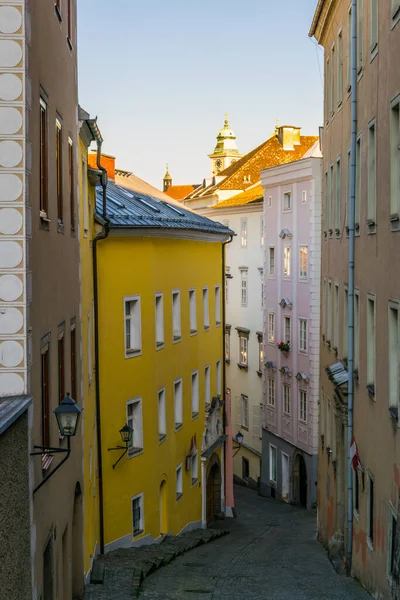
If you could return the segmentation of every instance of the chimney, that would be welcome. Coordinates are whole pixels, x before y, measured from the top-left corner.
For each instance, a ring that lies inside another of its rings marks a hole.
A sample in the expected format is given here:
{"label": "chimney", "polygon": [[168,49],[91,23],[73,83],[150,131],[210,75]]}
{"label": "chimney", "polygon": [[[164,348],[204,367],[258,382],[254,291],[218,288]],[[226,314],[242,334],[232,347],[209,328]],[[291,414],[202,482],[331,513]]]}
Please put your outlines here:
{"label": "chimney", "polygon": [[[109,180],[115,181],[115,157],[107,154],[101,153],[101,165],[106,169]],[[96,169],[97,167],[97,152],[89,152],[88,157],[88,162],[89,166]]]}
{"label": "chimney", "polygon": [[284,151],[293,151],[295,146],[301,144],[300,136],[300,132],[301,128],[297,127],[289,126],[281,126],[278,130],[278,139]]}

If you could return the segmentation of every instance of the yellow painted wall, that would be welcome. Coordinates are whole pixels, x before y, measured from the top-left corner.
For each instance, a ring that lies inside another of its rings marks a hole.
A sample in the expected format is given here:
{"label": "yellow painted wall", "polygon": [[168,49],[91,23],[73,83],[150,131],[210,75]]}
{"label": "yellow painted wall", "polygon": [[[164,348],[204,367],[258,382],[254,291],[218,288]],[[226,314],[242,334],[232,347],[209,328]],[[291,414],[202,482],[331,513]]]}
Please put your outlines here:
{"label": "yellow painted wall", "polygon": [[[141,537],[150,534],[154,539],[160,535],[160,484],[164,478],[167,483],[168,530],[175,535],[188,523],[201,520],[201,468],[200,461],[202,437],[205,425],[204,370],[207,364],[211,369],[211,398],[217,393],[216,362],[220,358],[222,372],[222,325],[215,326],[215,285],[221,285],[222,253],[221,244],[173,239],[111,237],[99,243],[99,291],[100,369],[104,500],[105,545],[132,533],[131,497],[144,493],[144,532]],[[142,454],[129,458],[125,456],[113,471],[112,466],[119,456],[118,452],[106,450],[121,443],[119,431],[126,421],[126,401],[142,396],[144,450]],[[124,344],[124,296],[141,296],[142,355],[125,359]],[[156,351],[155,328],[155,295],[163,291],[165,344],[163,349]],[[172,344],[172,292],[175,288],[180,290],[181,305],[182,342]],[[173,391],[174,379],[183,378],[183,427],[179,432],[174,432],[174,404]],[[185,456],[189,451],[191,439],[195,433],[197,438],[199,482],[192,487],[191,472],[185,471]],[[160,445],[158,434],[158,390],[163,387],[166,391],[167,437]],[[199,369],[199,416],[192,420],[191,401],[191,373]],[[196,288],[198,334],[191,336],[189,330],[189,291]],[[202,290],[205,285],[209,288],[210,329],[204,332]],[[183,463],[183,495],[177,502],[175,494],[176,466]]]}
{"label": "yellow painted wall", "polygon": [[[82,341],[81,348],[82,382],[83,413],[80,426],[83,427],[84,443],[84,570],[86,574],[91,566],[91,559],[99,542],[99,515],[97,469],[96,419],[95,406],[94,349],[93,281],[93,263],[91,243],[94,234],[92,230],[93,222],[94,197],[95,191],[87,179],[87,170],[82,167],[82,159],[87,163],[87,147],[81,138],[79,144],[79,153],[80,227],[81,305],[81,327]],[[84,231],[84,213],[86,209],[87,215],[88,231]],[[87,181],[87,198],[84,197],[83,176]],[[90,347],[91,363],[89,376],[89,334],[90,336]],[[89,332],[89,312],[90,314],[90,335]]]}

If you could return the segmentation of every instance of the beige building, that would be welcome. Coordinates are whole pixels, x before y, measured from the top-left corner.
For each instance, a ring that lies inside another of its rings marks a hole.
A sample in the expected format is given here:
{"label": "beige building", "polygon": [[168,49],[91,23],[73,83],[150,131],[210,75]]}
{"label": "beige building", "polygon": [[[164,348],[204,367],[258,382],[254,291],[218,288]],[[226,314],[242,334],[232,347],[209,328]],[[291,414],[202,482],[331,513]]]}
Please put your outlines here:
{"label": "beige building", "polygon": [[[389,598],[393,569],[394,539],[400,482],[399,393],[399,360],[400,286],[397,263],[400,229],[400,71],[397,64],[400,51],[400,0],[361,1],[319,0],[310,32],[325,49],[325,94],[323,160],[322,293],[319,469],[318,478],[318,529],[320,538],[333,554],[347,558],[347,566],[374,596],[381,599]],[[354,437],[358,452],[353,461],[357,468],[352,471],[352,511],[348,501],[348,444],[352,431],[348,427],[348,365],[349,229],[349,209],[352,82],[351,77],[351,32],[352,16],[357,26],[355,76],[357,83],[355,165],[354,380]]]}
{"label": "beige building", "polygon": [[[12,427],[16,433],[25,422],[27,430],[25,451],[29,467],[29,528],[21,530],[21,544],[25,544],[28,530],[31,569],[28,594],[25,580],[7,599],[31,597],[38,600],[80,598],[83,584],[82,551],[82,457],[81,428],[71,442],[71,455],[57,473],[40,488],[35,490],[65,457],[65,453],[52,452],[29,457],[35,446],[52,447],[58,450],[67,450],[67,439],[61,439],[53,411],[68,392],[80,403],[79,377],[79,249],[77,195],[77,67],[76,44],[76,0],[57,0],[50,2],[31,0],[0,1],[0,375],[0,395],[10,401],[15,397],[22,406],[28,406],[30,396],[33,400],[26,417],[21,414]],[[8,497],[7,483],[0,486],[1,501]]]}

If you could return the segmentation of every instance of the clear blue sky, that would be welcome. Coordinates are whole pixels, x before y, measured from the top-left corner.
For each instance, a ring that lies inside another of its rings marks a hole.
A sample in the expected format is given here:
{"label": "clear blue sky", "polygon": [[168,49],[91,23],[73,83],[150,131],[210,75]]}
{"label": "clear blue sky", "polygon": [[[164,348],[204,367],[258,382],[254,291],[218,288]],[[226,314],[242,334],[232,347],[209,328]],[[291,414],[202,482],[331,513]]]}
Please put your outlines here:
{"label": "clear blue sky", "polygon": [[79,69],[79,102],[93,116],[97,115],[104,140],[104,151],[117,156],[117,164],[160,188],[167,161],[174,183],[200,183],[210,170],[207,154],[213,150],[216,135],[223,122],[225,112],[229,113],[230,124],[236,133],[239,152],[247,152],[265,140],[273,131],[276,117],[282,123],[301,126],[303,134],[317,134],[322,120],[323,90],[321,76],[323,66],[322,51],[307,37],[317,0],[221,0],[80,0],[78,5]]}

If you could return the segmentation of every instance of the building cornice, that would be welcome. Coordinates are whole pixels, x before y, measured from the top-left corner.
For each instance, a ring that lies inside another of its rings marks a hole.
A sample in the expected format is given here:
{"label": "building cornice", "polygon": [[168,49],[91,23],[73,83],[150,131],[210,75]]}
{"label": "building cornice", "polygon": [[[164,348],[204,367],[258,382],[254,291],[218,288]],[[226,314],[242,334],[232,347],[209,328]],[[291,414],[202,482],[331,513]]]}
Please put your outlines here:
{"label": "building cornice", "polygon": [[319,0],[318,3],[309,33],[309,37],[315,37],[319,44],[323,45],[323,39],[325,32],[326,26],[328,22],[328,17],[332,14],[332,10],[336,4],[337,0]]}
{"label": "building cornice", "polygon": [[146,229],[140,228],[122,228],[112,226],[110,229],[110,236],[115,237],[148,238],[169,239],[179,239],[195,241],[217,242],[220,243],[230,240],[230,236],[225,234],[214,234],[205,232],[189,230],[171,229],[156,228],[150,227]]}

